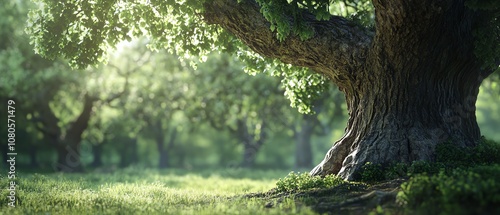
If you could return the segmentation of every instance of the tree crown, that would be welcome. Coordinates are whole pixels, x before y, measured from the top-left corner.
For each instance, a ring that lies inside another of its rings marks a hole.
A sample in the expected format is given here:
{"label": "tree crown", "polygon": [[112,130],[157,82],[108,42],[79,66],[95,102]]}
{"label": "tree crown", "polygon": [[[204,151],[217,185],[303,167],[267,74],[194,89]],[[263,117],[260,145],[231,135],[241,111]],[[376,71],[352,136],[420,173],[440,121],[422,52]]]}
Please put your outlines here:
{"label": "tree crown", "polygon": [[[86,1],[76,0],[53,1],[49,0],[33,0],[39,5],[38,9],[30,12],[27,30],[30,36],[36,52],[48,58],[62,57],[68,59],[71,67],[82,68],[105,60],[108,49],[115,46],[121,41],[144,35],[148,36],[151,40],[149,47],[153,49],[166,49],[180,57],[199,56],[203,58],[210,52],[215,50],[228,52],[236,54],[247,63],[247,70],[251,72],[262,72],[284,77],[283,82],[287,87],[286,95],[292,100],[292,104],[305,112],[310,111],[309,105],[325,87],[326,79],[338,76],[337,74],[324,76],[313,74],[305,68],[310,64],[297,60],[295,67],[281,62],[293,63],[291,60],[269,54],[265,57],[254,52],[245,43],[217,25],[209,25],[217,15],[215,7],[233,2],[228,0],[211,0],[197,1],[175,0],[136,0],[132,1],[116,0],[111,1],[105,0]],[[285,0],[238,0],[238,4],[256,5],[261,15],[268,23],[263,23],[272,33],[277,41],[283,42],[290,38],[298,38],[298,41],[306,41],[314,37],[323,38],[322,32],[331,30],[326,28],[336,28],[341,29],[333,37],[340,37],[338,49],[349,52],[353,45],[369,46],[376,25],[374,11],[370,0]],[[475,30],[476,42],[476,56],[484,62],[485,67],[497,69],[500,61],[500,23],[499,14],[500,2],[492,0],[468,0],[466,3],[470,9],[484,11],[481,22]],[[362,42],[354,41],[346,46],[346,41],[359,37]],[[351,31],[343,31],[349,27]],[[342,69],[334,66],[334,70]],[[345,60],[341,59],[336,65]]]}

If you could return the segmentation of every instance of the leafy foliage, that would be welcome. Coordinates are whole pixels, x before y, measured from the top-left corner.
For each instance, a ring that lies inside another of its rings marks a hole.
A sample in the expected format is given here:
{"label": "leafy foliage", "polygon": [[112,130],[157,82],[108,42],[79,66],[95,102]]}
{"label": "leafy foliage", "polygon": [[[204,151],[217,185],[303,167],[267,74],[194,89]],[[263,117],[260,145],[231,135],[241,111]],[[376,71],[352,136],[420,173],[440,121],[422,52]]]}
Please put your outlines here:
{"label": "leafy foliage", "polygon": [[439,174],[430,176],[426,175],[419,175],[412,178],[407,182],[402,185],[402,190],[398,195],[398,201],[402,204],[419,213],[444,214],[472,214],[499,213],[500,209],[498,206],[500,203],[500,184],[497,183],[500,181],[500,166],[495,165],[493,166],[480,166],[465,170],[461,169],[457,169],[448,174],[442,171]]}
{"label": "leafy foliage", "polygon": [[498,12],[500,9],[500,2],[492,0],[469,0],[465,2],[467,6],[474,10],[479,10],[483,13],[481,22],[477,23],[480,26],[475,30],[474,35],[476,39],[475,44],[475,54],[483,63],[485,68],[499,70],[500,54],[500,13]]}
{"label": "leafy foliage", "polygon": [[363,25],[368,26],[373,24],[373,8],[371,5],[370,1],[350,1],[328,0],[311,1],[303,0],[277,1],[273,0],[257,0],[257,1],[261,7],[261,12],[266,19],[271,23],[270,27],[272,31],[276,33],[277,38],[281,41],[291,35],[298,36],[303,40],[308,39],[313,36],[314,32],[310,24],[305,21],[304,16],[308,13],[314,15],[315,19],[319,21],[324,20],[328,20],[333,15],[341,15],[357,21]]}
{"label": "leafy foliage", "polygon": [[396,163],[385,166],[379,164],[367,163],[362,167],[361,176],[361,181],[371,182],[395,179],[403,177],[414,176],[421,174],[430,175],[438,174],[442,171],[451,172],[458,168],[470,168],[479,165],[485,165],[500,164],[500,145],[493,141],[483,138],[479,145],[473,148],[466,148],[458,147],[452,143],[448,142],[438,144],[436,148],[436,158],[435,162],[421,161],[413,161],[410,165],[403,163]]}
{"label": "leafy foliage", "polygon": [[[107,62],[107,52],[121,41],[144,35],[148,36],[152,42],[147,46],[155,50],[166,49],[179,57],[190,61],[190,56],[199,56],[202,60],[211,51],[218,50],[236,54],[247,63],[247,71],[254,73],[266,73],[283,77],[283,82],[286,87],[286,96],[292,101],[291,105],[298,108],[300,112],[312,113],[311,104],[325,88],[327,81],[322,77],[305,69],[283,64],[277,60],[265,59],[257,55],[233,36],[215,26],[206,25],[200,15],[203,11],[203,1],[187,1],[177,0],[165,1],[155,0],[147,1],[143,0],[131,1],[98,1],[92,2],[73,0],[66,0],[57,2],[46,0],[36,0],[39,8],[30,12],[27,30],[36,52],[51,59],[61,56],[69,61],[70,65],[75,68],[84,68],[88,65],[94,65],[100,62]],[[326,20],[333,14],[349,16],[361,20],[366,23],[374,21],[371,15],[372,8],[368,1],[338,1],[324,0],[319,1],[260,1],[263,15],[272,23],[271,28],[277,31],[277,36],[282,39],[292,33],[301,36],[304,40],[311,36],[312,31],[310,25],[301,19],[301,13],[305,10],[314,14],[318,20]],[[295,17],[291,23],[286,16],[291,15]]]}
{"label": "leafy foliage", "polygon": [[217,35],[215,28],[204,25],[196,14],[201,12],[203,1],[162,1],[158,0],[148,1],[78,1],[74,0],[58,1],[39,0],[35,2],[40,5],[39,9],[31,12],[27,31],[30,35],[36,51],[40,54],[52,59],[60,55],[69,60],[72,67],[83,68],[89,65],[104,61],[109,47],[114,47],[121,41],[126,40],[146,34],[155,40],[151,46],[155,48],[167,46],[171,50],[190,55],[197,55],[212,49],[211,44],[215,44]]}
{"label": "leafy foliage", "polygon": [[340,185],[346,183],[343,179],[334,175],[328,175],[323,178],[319,176],[311,176],[307,173],[299,173],[291,172],[284,178],[280,178],[276,184],[276,190],[279,192],[292,192],[301,191],[318,188],[328,188]]}
{"label": "leafy foliage", "polygon": [[362,181],[371,182],[376,181],[380,181],[384,179],[384,173],[380,164],[374,164],[370,162],[367,162],[366,164],[362,166],[361,175],[361,177]]}

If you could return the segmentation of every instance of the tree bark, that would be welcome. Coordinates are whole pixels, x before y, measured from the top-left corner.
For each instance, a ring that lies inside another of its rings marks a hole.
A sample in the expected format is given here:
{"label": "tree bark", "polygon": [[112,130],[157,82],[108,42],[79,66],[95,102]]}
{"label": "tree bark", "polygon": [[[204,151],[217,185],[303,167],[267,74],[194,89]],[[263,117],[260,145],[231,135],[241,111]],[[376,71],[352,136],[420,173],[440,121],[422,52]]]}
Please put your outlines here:
{"label": "tree bark", "polygon": [[[307,12],[302,13],[303,18],[314,30],[314,37],[304,41],[295,35],[291,35],[283,41],[279,41],[276,37],[276,33],[270,30],[270,23],[261,15],[259,5],[253,0],[242,1],[241,3],[231,0],[215,0],[211,1],[206,1],[205,6],[204,21],[210,24],[218,24],[233,34],[256,52],[266,57],[277,58],[283,62],[298,66],[307,67],[336,81],[340,87],[343,81],[349,80],[364,63],[370,44],[373,33],[369,30],[363,29],[351,21],[339,16],[333,16],[329,21],[317,21],[314,15]],[[293,20],[293,16],[288,19]]]}
{"label": "tree bark", "polygon": [[81,158],[80,149],[82,137],[83,132],[87,129],[90,118],[92,113],[92,109],[94,106],[95,99],[85,94],[84,104],[83,108],[78,117],[70,126],[66,132],[66,135],[58,138],[56,142],[56,148],[58,155],[57,163],[55,164],[55,168],[57,171],[70,172],[81,172],[85,170],[81,162]]}
{"label": "tree bark", "polygon": [[[465,0],[453,0],[435,1],[431,0],[413,1],[396,0],[390,1],[374,0],[376,29],[374,33],[360,27],[341,17],[333,17],[327,21],[317,21],[313,19],[309,21],[315,32],[312,38],[302,41],[295,36],[290,36],[282,42],[278,41],[269,29],[270,25],[260,13],[258,4],[253,1],[245,1],[239,4],[229,0],[215,0],[206,2],[204,17],[207,23],[220,25],[245,43],[253,50],[266,57],[279,59],[285,63],[312,68],[315,72],[325,75],[345,93],[349,116],[345,135],[333,145],[321,163],[311,171],[311,175],[337,174],[348,180],[356,179],[360,169],[366,162],[381,164],[389,164],[395,162],[409,163],[416,160],[434,160],[436,144],[450,140],[458,146],[473,147],[479,142],[480,134],[475,115],[475,104],[480,84],[493,70],[482,69],[482,64],[474,54],[474,30],[479,23],[480,11],[472,11],[465,6]],[[309,14],[304,12],[305,19],[309,20]]]}
{"label": "tree bark", "polygon": [[428,1],[419,1],[411,5],[396,1],[386,2],[374,1],[377,23],[377,32],[367,58],[366,65],[356,78],[356,82],[343,89],[345,93],[350,117],[348,123],[345,136],[332,147],[321,164],[311,171],[312,175],[338,174],[346,179],[356,179],[361,166],[368,162],[383,164],[398,162],[409,163],[416,160],[433,161],[435,146],[439,143],[450,141],[460,146],[467,147],[475,146],[481,137],[475,116],[475,103],[480,85],[486,72],[481,70],[481,65],[473,54],[474,48],[472,32],[473,12],[467,9],[461,1],[435,3]]}

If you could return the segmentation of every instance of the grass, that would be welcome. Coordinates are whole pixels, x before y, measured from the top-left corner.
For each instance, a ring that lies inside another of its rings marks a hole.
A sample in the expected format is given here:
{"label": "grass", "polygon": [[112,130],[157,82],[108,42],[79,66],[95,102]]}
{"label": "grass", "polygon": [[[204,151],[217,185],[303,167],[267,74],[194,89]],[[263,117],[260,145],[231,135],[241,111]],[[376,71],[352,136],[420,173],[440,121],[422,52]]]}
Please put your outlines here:
{"label": "grass", "polygon": [[[282,202],[278,207],[266,208],[266,200],[255,198],[243,198],[242,195],[254,192],[264,192],[274,188],[278,178],[288,173],[283,171],[254,171],[238,169],[220,170],[206,170],[195,173],[179,170],[162,171],[152,170],[143,170],[136,168],[129,168],[111,173],[73,174],[19,174],[17,193],[18,205],[14,208],[7,207],[7,190],[2,190],[0,214],[161,214],[314,214],[308,207],[296,205],[295,201],[288,199]],[[4,177],[0,179],[0,184],[8,185],[9,180]]]}
{"label": "grass", "polygon": [[[311,177],[306,173],[289,173],[282,171],[250,170],[233,168],[229,169],[188,171],[184,170],[170,170],[160,171],[151,169],[129,168],[104,173],[100,171],[84,174],[63,174],[59,173],[43,174],[20,173],[16,179],[18,204],[15,209],[7,206],[8,189],[1,190],[0,207],[0,214],[189,214],[361,214],[500,214],[500,144],[485,140],[478,147],[469,149],[456,147],[449,143],[438,145],[435,163],[416,161],[410,164],[395,164],[388,166],[367,163],[363,168],[361,175],[364,182],[346,182],[335,176],[319,177]],[[0,184],[6,187],[10,181],[4,176],[0,176]]]}

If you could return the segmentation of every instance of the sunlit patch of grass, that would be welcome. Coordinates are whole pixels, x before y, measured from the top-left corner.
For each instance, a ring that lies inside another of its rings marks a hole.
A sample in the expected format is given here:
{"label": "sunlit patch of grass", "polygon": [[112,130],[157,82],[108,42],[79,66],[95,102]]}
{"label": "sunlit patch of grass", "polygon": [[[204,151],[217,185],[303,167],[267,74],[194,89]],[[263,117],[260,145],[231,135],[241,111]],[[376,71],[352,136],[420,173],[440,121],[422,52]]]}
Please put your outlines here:
{"label": "sunlit patch of grass", "polygon": [[[7,198],[0,198],[0,214],[110,214],[264,214],[292,214],[296,213],[307,214],[314,214],[308,207],[298,207],[294,200],[288,200],[274,208],[265,208],[266,200],[237,197],[246,193],[267,191],[275,186],[278,176],[287,174],[284,172],[274,172],[256,171],[253,175],[251,170],[224,170],[196,173],[176,170],[172,171],[142,170],[134,168],[112,173],[74,174],[19,174],[17,193],[18,205],[14,208],[7,207]],[[0,184],[8,184],[7,178],[1,178]],[[7,196],[6,190],[2,190],[2,196]]]}

